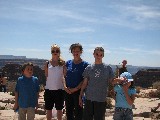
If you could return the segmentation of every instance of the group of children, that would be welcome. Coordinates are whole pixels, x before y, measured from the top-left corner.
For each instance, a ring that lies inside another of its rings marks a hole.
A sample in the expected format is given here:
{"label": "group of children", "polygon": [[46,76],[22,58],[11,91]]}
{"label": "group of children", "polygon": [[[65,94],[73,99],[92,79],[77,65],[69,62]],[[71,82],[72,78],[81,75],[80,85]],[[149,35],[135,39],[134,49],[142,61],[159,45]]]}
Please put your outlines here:
{"label": "group of children", "polygon": [[[47,120],[52,120],[52,110],[54,106],[57,111],[57,119],[62,120],[62,110],[64,106],[64,100],[65,102],[66,114],[67,120],[105,120],[106,102],[106,98],[108,91],[109,84],[112,84],[113,88],[112,96],[115,100],[115,112],[113,118],[115,120],[133,120],[132,104],[133,104],[135,97],[136,91],[133,85],[133,80],[131,74],[126,71],[123,72],[119,77],[115,78],[112,68],[108,65],[104,63],[102,59],[103,59],[105,51],[102,47],[96,47],[93,52],[93,56],[95,60],[94,63],[90,64],[82,59],[81,55],[83,52],[82,44],[76,43],[71,45],[69,49],[73,56],[73,59],[65,62],[62,58],[61,55],[60,47],[55,44],[51,46],[51,54],[52,56],[50,60],[46,62],[44,67],[46,78],[46,83],[44,95],[45,107],[47,114],[46,113]],[[22,71],[23,75],[18,78],[15,90],[15,101],[14,110],[19,109],[19,120],[26,120],[26,114],[27,116],[27,120],[34,120],[35,114],[35,110],[38,106],[38,101],[39,85],[38,78],[33,76],[33,63],[27,63],[22,67]]]}

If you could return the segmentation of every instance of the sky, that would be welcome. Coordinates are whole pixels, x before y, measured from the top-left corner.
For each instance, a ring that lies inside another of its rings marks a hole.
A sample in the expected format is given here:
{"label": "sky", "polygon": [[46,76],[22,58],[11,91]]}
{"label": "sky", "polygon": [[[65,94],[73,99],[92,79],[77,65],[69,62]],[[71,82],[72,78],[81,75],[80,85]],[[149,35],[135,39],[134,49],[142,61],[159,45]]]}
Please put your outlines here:
{"label": "sky", "polygon": [[160,67],[160,0],[13,0],[0,0],[0,55],[4,55],[25,56],[28,58],[51,59],[51,53],[50,51],[51,45],[56,44],[60,46],[61,50],[61,56],[66,60],[73,59],[73,57],[69,50],[70,45],[76,43],[80,43],[83,47],[82,59],[90,63],[94,63],[93,50],[97,47],[103,47],[105,51],[103,62],[107,64],[117,65],[121,64],[122,60],[125,59],[128,61],[128,65],[141,66]]}

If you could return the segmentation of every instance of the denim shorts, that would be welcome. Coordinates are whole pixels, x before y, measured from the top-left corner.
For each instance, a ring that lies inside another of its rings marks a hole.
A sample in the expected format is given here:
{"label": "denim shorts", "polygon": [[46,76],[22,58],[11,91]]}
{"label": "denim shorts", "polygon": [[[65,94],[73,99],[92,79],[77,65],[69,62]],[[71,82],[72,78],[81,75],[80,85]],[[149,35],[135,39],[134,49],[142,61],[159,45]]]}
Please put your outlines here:
{"label": "denim shorts", "polygon": [[133,113],[132,109],[126,108],[116,107],[115,110],[113,117],[114,120],[133,120]]}

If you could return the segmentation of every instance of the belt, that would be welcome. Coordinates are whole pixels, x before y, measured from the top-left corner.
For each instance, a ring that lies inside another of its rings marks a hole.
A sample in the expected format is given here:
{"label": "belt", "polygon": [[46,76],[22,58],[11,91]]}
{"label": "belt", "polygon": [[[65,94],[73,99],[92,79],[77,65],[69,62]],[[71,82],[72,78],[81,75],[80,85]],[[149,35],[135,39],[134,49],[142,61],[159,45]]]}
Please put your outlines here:
{"label": "belt", "polygon": [[118,111],[132,111],[132,109],[119,107],[116,107],[115,110]]}

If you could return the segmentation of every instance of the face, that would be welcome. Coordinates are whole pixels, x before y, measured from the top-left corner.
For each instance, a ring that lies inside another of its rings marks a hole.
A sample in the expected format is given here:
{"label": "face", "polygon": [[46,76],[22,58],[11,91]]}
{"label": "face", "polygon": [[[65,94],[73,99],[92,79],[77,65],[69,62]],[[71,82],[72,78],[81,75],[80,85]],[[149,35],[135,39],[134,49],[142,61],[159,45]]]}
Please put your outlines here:
{"label": "face", "polygon": [[33,74],[33,66],[26,66],[26,67],[23,72],[23,74],[27,77],[31,77]]}
{"label": "face", "polygon": [[104,56],[104,53],[102,51],[96,50],[94,54],[93,52],[93,54],[95,58],[95,59],[99,61],[100,59],[101,61]]}
{"label": "face", "polygon": [[128,88],[131,84],[131,82],[128,82],[127,78],[125,77],[121,77],[121,80],[123,80],[122,84],[126,86],[127,84]]}
{"label": "face", "polygon": [[57,48],[53,48],[51,51],[52,56],[54,56],[59,57],[60,53],[60,50]]}
{"label": "face", "polygon": [[73,57],[76,58],[80,57],[80,56],[82,52],[79,47],[75,47],[72,51]]}
{"label": "face", "polygon": [[124,61],[122,62],[124,66],[127,64],[127,61]]}

